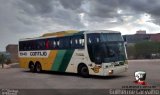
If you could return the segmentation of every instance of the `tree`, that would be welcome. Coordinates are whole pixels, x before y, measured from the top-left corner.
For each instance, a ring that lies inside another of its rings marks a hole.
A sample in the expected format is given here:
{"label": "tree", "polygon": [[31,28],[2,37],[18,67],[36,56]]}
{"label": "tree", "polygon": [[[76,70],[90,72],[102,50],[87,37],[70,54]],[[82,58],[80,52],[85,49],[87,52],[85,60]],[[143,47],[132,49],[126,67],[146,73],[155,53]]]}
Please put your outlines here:
{"label": "tree", "polygon": [[2,64],[2,69],[4,66],[5,58],[4,54],[0,54],[0,64]]}
{"label": "tree", "polygon": [[154,54],[160,53],[160,43],[159,42],[149,41],[145,41],[137,43],[136,42],[135,47],[136,57],[139,58],[151,58],[151,55]]}
{"label": "tree", "polygon": [[129,59],[134,59],[135,57],[135,46],[133,45],[129,45],[126,47],[127,53],[127,55]]}

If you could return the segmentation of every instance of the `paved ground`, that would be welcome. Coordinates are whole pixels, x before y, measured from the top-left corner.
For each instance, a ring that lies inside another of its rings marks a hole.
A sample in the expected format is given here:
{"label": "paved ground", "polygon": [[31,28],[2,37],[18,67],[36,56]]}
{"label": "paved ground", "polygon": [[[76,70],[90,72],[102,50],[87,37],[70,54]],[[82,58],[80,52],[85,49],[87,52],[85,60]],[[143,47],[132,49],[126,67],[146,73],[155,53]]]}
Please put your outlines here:
{"label": "paved ground", "polygon": [[103,77],[91,76],[91,78],[83,78],[79,76],[76,74],[66,74],[51,72],[45,72],[40,74],[28,72],[27,70],[21,69],[16,65],[14,66],[10,66],[13,68],[1,69],[0,70],[0,90],[1,88],[20,89],[56,89],[87,89],[95,89],[114,88],[122,88],[122,86],[135,85],[133,82],[134,80],[134,72],[138,70],[141,70],[146,71],[147,75],[147,79],[146,80],[148,84],[148,85],[159,86],[160,88],[160,60],[130,60],[129,63],[129,68],[128,72],[115,76],[111,77]]}

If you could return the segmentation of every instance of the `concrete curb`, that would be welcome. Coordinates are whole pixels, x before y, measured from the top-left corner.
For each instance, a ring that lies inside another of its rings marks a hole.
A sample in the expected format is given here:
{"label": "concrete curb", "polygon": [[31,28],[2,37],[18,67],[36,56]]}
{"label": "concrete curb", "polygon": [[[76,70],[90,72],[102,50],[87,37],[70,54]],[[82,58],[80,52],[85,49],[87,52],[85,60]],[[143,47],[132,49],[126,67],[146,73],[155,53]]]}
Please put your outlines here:
{"label": "concrete curb", "polygon": [[0,64],[0,69],[6,69],[10,68],[15,65],[20,64],[18,63],[14,63],[7,65],[8,64],[4,64],[4,68],[2,68],[2,64]]}
{"label": "concrete curb", "polygon": [[4,67],[2,68],[2,63],[0,66],[0,70],[1,69],[7,69],[11,67],[10,65],[4,64]]}

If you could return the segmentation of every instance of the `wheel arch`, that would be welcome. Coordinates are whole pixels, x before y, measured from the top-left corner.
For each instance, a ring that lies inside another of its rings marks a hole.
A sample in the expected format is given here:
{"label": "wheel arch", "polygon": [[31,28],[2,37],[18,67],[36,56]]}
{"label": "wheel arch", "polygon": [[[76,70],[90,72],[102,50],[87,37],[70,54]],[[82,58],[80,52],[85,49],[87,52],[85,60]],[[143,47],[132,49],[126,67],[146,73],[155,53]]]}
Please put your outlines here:
{"label": "wheel arch", "polygon": [[82,62],[78,64],[77,67],[77,73],[79,73],[79,69],[83,66],[86,66],[88,69],[88,66],[83,62]]}
{"label": "wheel arch", "polygon": [[32,64],[34,65],[36,64],[32,61],[29,61],[28,67],[29,69]]}
{"label": "wheel arch", "polygon": [[40,65],[43,70],[42,65],[40,61],[36,61],[35,63],[35,67],[38,63]]}

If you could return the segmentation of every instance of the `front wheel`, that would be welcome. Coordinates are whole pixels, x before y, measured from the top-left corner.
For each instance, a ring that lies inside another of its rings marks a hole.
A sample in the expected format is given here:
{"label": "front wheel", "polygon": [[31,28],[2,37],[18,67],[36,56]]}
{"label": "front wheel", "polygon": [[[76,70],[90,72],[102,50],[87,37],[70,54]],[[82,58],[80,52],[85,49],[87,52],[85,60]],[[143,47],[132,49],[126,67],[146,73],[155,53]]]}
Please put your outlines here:
{"label": "front wheel", "polygon": [[78,72],[81,76],[86,78],[89,77],[89,71],[87,67],[88,66],[83,65],[78,68]]}

